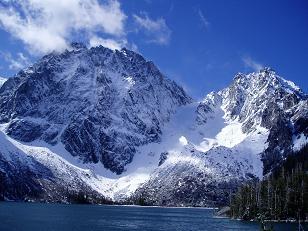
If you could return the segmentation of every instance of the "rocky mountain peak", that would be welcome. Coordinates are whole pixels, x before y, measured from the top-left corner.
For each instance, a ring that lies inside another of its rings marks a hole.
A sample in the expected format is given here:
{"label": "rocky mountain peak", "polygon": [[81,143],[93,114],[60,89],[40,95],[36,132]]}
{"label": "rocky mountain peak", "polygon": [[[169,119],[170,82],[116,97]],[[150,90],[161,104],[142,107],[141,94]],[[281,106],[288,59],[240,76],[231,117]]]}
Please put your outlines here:
{"label": "rocky mountain peak", "polygon": [[72,43],[73,50],[58,54],[54,53],[45,56],[32,66],[20,72],[14,77],[8,80],[9,87],[1,88],[0,95],[0,121],[9,123],[7,134],[16,139],[27,142],[41,140],[51,144],[58,144],[60,141],[73,156],[77,156],[85,162],[101,162],[107,168],[117,173],[122,173],[126,164],[130,163],[134,157],[135,147],[152,142],[158,142],[161,134],[161,129],[178,106],[191,102],[191,98],[174,82],[166,78],[152,62],[146,60],[140,55],[135,52],[124,49],[120,51],[116,51],[100,46],[88,49],[82,43]]}
{"label": "rocky mountain peak", "polygon": [[275,93],[283,92],[286,94],[293,94],[300,98],[305,97],[305,95],[301,89],[295,84],[291,81],[287,80],[280,76],[276,74],[275,70],[269,67],[265,67],[259,71],[247,74],[239,73],[235,75],[233,83],[232,82],[231,87],[236,88],[240,88],[247,92],[255,92],[259,91],[261,93],[271,93],[277,94]]}
{"label": "rocky mountain peak", "polygon": [[275,75],[275,70],[273,68],[269,67],[265,67],[259,70],[261,71],[258,72],[262,73]]}
{"label": "rocky mountain peak", "polygon": [[297,86],[291,81],[287,80],[280,76],[271,68],[265,68],[259,71],[247,74],[239,73],[235,76],[231,85],[215,94],[211,93],[201,103],[198,108],[198,121],[205,121],[208,112],[214,111],[214,107],[222,107],[224,111],[226,120],[240,122],[242,131],[246,134],[256,131],[260,127],[270,130],[267,142],[268,146],[264,151],[262,155],[265,174],[284,158],[284,156],[291,152],[292,148],[293,140],[299,139],[305,136],[300,133],[307,134],[307,113],[305,111],[308,107],[307,95]]}

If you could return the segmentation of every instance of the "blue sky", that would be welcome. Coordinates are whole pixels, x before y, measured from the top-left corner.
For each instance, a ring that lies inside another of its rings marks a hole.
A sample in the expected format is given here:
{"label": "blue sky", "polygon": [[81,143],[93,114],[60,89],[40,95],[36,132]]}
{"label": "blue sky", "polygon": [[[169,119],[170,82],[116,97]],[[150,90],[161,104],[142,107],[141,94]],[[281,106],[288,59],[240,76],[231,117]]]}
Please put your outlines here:
{"label": "blue sky", "polygon": [[77,40],[92,45],[103,44],[114,49],[124,46],[138,51],[148,59],[152,60],[166,75],[179,83],[195,98],[200,98],[212,90],[218,90],[228,85],[237,72],[250,72],[258,69],[263,66],[269,66],[275,69],[278,74],[293,81],[306,92],[308,91],[308,1],[304,0],[228,0],[143,0],[108,1],[88,0],[63,0],[61,4],[55,4],[50,0],[39,1],[35,0],[24,0],[19,3],[3,0],[0,3],[0,75],[8,77],[52,50],[64,50],[70,41]]}

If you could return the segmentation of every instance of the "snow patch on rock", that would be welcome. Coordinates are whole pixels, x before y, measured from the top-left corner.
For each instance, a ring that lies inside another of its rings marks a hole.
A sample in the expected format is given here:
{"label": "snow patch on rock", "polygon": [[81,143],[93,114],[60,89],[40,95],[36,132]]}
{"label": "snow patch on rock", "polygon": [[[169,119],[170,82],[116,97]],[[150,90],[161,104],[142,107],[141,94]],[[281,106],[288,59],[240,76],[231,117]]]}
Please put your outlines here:
{"label": "snow patch on rock", "polygon": [[1,87],[7,80],[6,78],[0,77],[0,89]]}

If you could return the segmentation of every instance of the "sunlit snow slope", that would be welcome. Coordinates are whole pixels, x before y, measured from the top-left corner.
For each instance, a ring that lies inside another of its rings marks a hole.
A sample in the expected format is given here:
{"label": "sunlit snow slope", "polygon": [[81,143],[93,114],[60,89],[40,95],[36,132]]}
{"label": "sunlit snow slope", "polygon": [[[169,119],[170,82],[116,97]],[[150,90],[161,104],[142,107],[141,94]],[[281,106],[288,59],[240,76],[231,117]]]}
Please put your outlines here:
{"label": "sunlit snow slope", "polygon": [[[271,69],[267,68],[259,72],[248,74],[240,74],[236,75],[231,85],[217,93],[213,92],[206,96],[202,102],[185,106],[180,109],[172,119],[163,132],[164,135],[160,144],[150,144],[142,148],[142,153],[148,153],[148,164],[159,161],[159,167],[155,168],[149,179],[134,193],[135,200],[142,197],[145,203],[159,205],[192,205],[213,206],[219,204],[225,204],[229,197],[229,192],[235,189],[239,183],[256,177],[260,178],[280,163],[292,150],[305,143],[308,135],[307,126],[307,96],[295,84],[280,77]],[[140,162],[144,158],[140,157]]]}

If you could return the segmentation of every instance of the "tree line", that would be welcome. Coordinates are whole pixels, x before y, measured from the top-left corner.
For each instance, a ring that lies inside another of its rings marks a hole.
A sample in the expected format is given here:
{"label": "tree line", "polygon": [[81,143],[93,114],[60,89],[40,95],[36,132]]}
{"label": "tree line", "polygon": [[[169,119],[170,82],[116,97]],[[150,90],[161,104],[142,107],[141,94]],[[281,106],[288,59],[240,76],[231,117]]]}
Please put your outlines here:
{"label": "tree line", "polygon": [[306,144],[298,151],[292,153],[285,159],[281,165],[266,176],[260,181],[255,179],[239,188],[238,192],[233,195],[230,204],[230,216],[234,218],[238,218],[246,220],[256,219],[263,220],[284,220],[295,219],[306,220],[308,215],[308,145]]}

